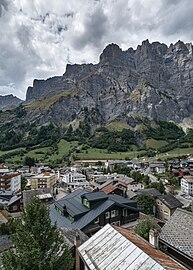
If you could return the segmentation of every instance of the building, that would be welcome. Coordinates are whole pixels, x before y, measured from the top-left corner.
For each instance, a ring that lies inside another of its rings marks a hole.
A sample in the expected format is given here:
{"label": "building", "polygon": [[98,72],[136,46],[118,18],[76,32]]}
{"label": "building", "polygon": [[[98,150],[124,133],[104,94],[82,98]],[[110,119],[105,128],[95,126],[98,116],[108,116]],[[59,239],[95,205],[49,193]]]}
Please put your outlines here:
{"label": "building", "polygon": [[126,269],[145,270],[149,269],[154,270],[161,270],[165,269],[170,270],[180,270],[185,269],[171,258],[162,252],[151,245],[140,237],[128,230],[120,227],[114,227],[109,224],[107,224],[99,231],[84,243],[78,248],[80,259],[76,269],[80,269],[81,270],[85,269],[89,270],[93,269],[108,270],[119,269],[121,270]]}
{"label": "building", "polygon": [[189,269],[193,269],[193,213],[178,208],[171,217],[170,220],[167,221],[163,227],[159,236],[159,241],[162,247],[167,253],[173,257],[182,264]]}
{"label": "building", "polygon": [[157,162],[155,163],[150,163],[149,165],[150,173],[155,174],[160,174],[165,173],[166,169],[165,167],[165,163],[163,162]]}
{"label": "building", "polygon": [[164,194],[166,195],[161,195],[156,197],[156,212],[155,214],[157,218],[162,220],[164,221],[168,221],[171,217],[177,208],[179,208],[183,206],[183,204],[176,198],[173,195],[169,194]]}
{"label": "building", "polygon": [[42,188],[40,189],[24,190],[23,193],[23,207],[25,208],[28,203],[30,202],[33,197],[38,197],[42,203],[43,202],[50,203],[51,199],[52,201],[53,195],[53,189],[51,188]]}
{"label": "building", "polygon": [[17,212],[21,212],[23,209],[23,200],[22,195],[17,195],[19,196],[13,196],[8,203],[7,208],[8,211],[12,213]]}
{"label": "building", "polygon": [[85,187],[89,187],[90,185],[91,184],[87,181],[86,180],[86,176],[83,174],[75,172],[68,172],[64,174],[63,173],[62,182],[66,184],[66,186],[72,188]]}
{"label": "building", "polygon": [[21,173],[17,172],[12,172],[8,171],[10,172],[0,173],[0,190],[10,191],[17,192],[21,190]]}
{"label": "building", "polygon": [[156,198],[156,197],[161,195],[161,194],[157,189],[153,188],[148,188],[146,189],[138,190],[137,193],[138,195],[142,194],[146,194],[154,198]]}
{"label": "building", "polygon": [[46,173],[42,173],[31,177],[30,182],[31,180],[31,189],[49,188],[52,188],[56,182],[56,177],[54,173],[44,172]]}
{"label": "building", "polygon": [[183,176],[183,178],[181,180],[181,191],[186,194],[192,196],[193,196],[193,176]]}
{"label": "building", "polygon": [[114,224],[119,226],[136,220],[139,216],[139,211],[137,208],[137,203],[118,195],[107,195],[101,191],[90,192],[87,190],[83,190],[79,189],[59,200],[54,202],[50,207],[50,216],[53,223],[56,222],[58,227],[61,228],[65,227],[70,228],[77,228],[81,230],[89,236],[97,231],[107,223]]}

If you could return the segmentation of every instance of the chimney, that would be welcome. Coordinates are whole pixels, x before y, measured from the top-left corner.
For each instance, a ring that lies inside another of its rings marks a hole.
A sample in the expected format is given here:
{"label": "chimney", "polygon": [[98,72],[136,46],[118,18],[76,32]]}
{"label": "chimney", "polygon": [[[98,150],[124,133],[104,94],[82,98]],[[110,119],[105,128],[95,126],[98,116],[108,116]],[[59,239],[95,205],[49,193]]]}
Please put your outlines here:
{"label": "chimney", "polygon": [[158,248],[159,244],[159,240],[158,242],[159,238],[159,235],[157,230],[155,229],[150,229],[149,234],[149,242],[154,248]]}
{"label": "chimney", "polygon": [[77,231],[76,234],[76,235],[74,239],[75,253],[75,270],[80,270],[80,257],[78,252],[78,248],[81,244],[80,239],[80,237]]}

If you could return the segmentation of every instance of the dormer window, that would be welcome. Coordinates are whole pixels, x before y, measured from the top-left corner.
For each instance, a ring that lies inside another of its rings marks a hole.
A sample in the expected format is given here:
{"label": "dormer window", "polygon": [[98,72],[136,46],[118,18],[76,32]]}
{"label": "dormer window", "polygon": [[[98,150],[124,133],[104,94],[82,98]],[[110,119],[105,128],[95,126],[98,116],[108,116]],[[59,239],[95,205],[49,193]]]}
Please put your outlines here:
{"label": "dormer window", "polygon": [[87,207],[88,208],[90,208],[90,203],[85,197],[83,200],[83,205]]}

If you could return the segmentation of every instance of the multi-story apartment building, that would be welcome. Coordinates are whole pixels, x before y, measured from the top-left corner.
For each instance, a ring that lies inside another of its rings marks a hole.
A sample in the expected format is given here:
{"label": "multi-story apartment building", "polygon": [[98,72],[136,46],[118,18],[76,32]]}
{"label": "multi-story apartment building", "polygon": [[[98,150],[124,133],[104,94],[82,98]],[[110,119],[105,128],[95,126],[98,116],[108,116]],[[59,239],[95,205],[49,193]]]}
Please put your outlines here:
{"label": "multi-story apartment building", "polygon": [[181,191],[188,195],[189,195],[193,196],[193,176],[183,176],[183,178],[181,180]]}
{"label": "multi-story apartment building", "polygon": [[56,177],[54,173],[44,172],[46,173],[39,174],[32,177],[31,178],[31,189],[49,188],[52,188],[56,182]]}
{"label": "multi-story apartment building", "polygon": [[0,167],[0,190],[6,190],[10,191],[17,192],[21,189],[21,173],[17,172],[13,172],[9,171],[9,169],[5,166],[1,164]]}

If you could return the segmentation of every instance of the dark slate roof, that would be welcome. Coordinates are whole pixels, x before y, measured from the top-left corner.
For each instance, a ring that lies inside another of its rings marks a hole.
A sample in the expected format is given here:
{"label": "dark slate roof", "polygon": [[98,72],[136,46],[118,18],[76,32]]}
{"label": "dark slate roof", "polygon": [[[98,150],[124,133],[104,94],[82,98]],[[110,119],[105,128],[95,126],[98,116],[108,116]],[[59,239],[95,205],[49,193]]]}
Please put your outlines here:
{"label": "dark slate roof", "polygon": [[163,241],[178,250],[190,257],[193,258],[193,213],[178,208],[171,217],[169,221],[166,222],[162,229],[159,237],[161,241]]}
{"label": "dark slate roof", "polygon": [[146,193],[151,196],[155,198],[156,197],[161,195],[161,194],[157,189],[153,188],[147,188],[149,189],[144,189],[138,190],[137,194],[138,192],[138,194],[142,194]]}
{"label": "dark slate roof", "polygon": [[83,232],[79,229],[67,228],[61,228],[60,230],[65,241],[69,247],[70,248],[72,248],[74,245],[74,240],[77,234],[78,236],[79,234],[80,239],[80,243],[82,244],[90,238]]}
{"label": "dark slate roof", "polygon": [[55,202],[55,204],[58,208],[62,210],[65,205],[67,210],[67,211],[70,215],[74,217],[75,216],[83,214],[89,211],[89,209],[82,204],[82,200],[81,196],[82,196],[88,193],[88,191],[79,189],[75,191]]}
{"label": "dark slate roof", "polygon": [[105,201],[96,207],[97,208],[92,209],[82,217],[76,221],[74,223],[76,227],[82,229],[92,222],[93,221],[105,211],[106,211],[115,204],[113,201],[109,200],[105,200]]}
{"label": "dark slate roof", "polygon": [[22,198],[21,194],[20,196],[15,196],[11,198],[8,204],[8,206],[9,206],[14,203],[18,201]]}
{"label": "dark slate roof", "polygon": [[93,191],[95,192],[85,193],[86,194],[82,195],[83,198],[83,196],[89,201],[94,201],[103,199],[107,199],[109,197],[104,193],[106,192],[100,191],[95,191],[97,192]]}
{"label": "dark slate roof", "polygon": [[[135,211],[140,211],[136,207],[136,203],[130,200],[115,194],[107,196],[105,195],[106,200],[103,200],[100,204],[96,204],[94,208],[90,209],[82,205],[82,201],[81,199],[82,195],[89,195],[88,198],[89,198],[90,194],[94,194],[94,196],[90,198],[97,200],[97,193],[101,199],[103,192],[99,192],[101,191],[91,193],[85,190],[76,190],[76,191],[57,201],[50,206],[50,216],[52,223],[56,222],[58,227],[63,228],[61,227],[74,228],[82,229],[93,221],[104,212],[114,205],[118,205],[122,207],[131,209]],[[67,212],[70,214],[83,214],[77,220],[71,221],[66,217],[60,214],[55,208],[56,204],[57,208],[59,204],[61,207],[65,204],[67,208]],[[81,209],[84,211],[81,213]]]}
{"label": "dark slate roof", "polygon": [[158,196],[157,198],[161,200],[161,202],[165,204],[165,205],[171,209],[177,208],[178,207],[182,207],[183,205],[179,200],[172,195],[170,194],[166,194],[164,195]]}

